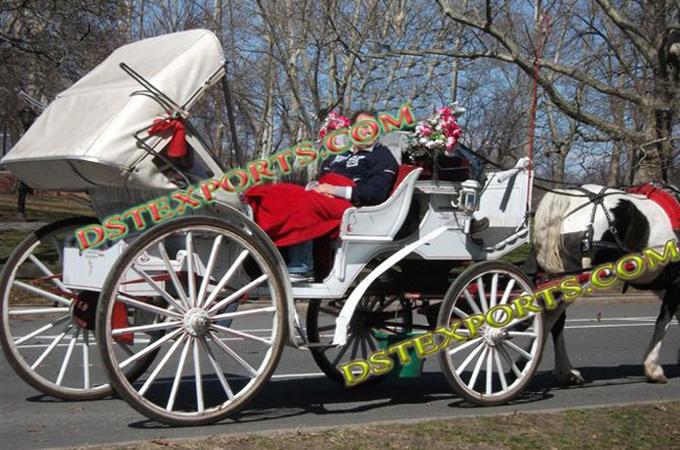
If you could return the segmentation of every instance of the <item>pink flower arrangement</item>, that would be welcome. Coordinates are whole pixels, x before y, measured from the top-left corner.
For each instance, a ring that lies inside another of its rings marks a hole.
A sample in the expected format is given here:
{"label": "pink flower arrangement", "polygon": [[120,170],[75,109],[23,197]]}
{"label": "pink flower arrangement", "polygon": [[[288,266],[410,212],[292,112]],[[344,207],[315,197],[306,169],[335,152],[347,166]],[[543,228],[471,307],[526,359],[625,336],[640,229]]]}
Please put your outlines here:
{"label": "pink flower arrangement", "polygon": [[331,111],[326,118],[319,132],[319,138],[322,139],[325,137],[328,132],[339,129],[351,126],[350,120],[346,117],[341,115],[335,111]]}
{"label": "pink flower arrangement", "polygon": [[451,155],[454,151],[457,143],[462,133],[461,127],[457,124],[455,115],[453,111],[450,107],[444,107],[437,110],[437,114],[431,119],[421,122],[416,126],[414,139],[412,139],[411,146],[413,150],[422,149],[420,153],[437,149],[443,149],[447,155]]}

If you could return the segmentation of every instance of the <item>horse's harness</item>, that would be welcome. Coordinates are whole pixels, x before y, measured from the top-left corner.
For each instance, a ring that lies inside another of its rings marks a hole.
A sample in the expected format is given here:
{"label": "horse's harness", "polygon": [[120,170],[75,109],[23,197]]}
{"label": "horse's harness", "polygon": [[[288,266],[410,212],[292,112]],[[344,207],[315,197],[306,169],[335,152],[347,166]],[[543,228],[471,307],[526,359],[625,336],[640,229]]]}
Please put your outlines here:
{"label": "horse's harness", "polygon": [[[618,231],[610,214],[604,203],[605,192],[609,187],[605,186],[596,194],[586,189],[579,187],[577,189],[583,192],[589,198],[592,208],[589,223],[586,230],[585,235],[581,242],[581,252],[586,253],[592,250],[603,249],[609,249],[618,250],[625,253],[631,252],[628,246],[623,242],[619,236]],[[601,207],[608,224],[608,229],[612,235],[614,242],[593,239],[594,231],[594,222],[598,206]],[[570,214],[581,208],[580,207],[570,212]],[[588,205],[588,204],[582,206],[584,207]]]}

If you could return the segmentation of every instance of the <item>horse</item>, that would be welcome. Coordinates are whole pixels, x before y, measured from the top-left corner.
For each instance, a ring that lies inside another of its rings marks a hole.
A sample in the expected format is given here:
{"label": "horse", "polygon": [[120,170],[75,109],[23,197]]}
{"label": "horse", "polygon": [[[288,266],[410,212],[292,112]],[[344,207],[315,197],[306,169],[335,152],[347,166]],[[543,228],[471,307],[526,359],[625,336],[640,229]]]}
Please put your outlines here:
{"label": "horse", "polygon": [[[626,254],[639,252],[648,247],[663,247],[666,242],[678,238],[672,227],[673,223],[662,207],[654,201],[642,195],[628,193],[617,189],[588,184],[576,189],[558,189],[547,193],[540,202],[535,216],[533,246],[524,269],[532,276],[541,270],[554,275],[567,272],[585,271],[600,264],[614,261]],[[673,316],[680,318],[678,307],[680,299],[680,262],[672,262],[667,265],[645,273],[629,284],[635,288],[654,292],[662,301],[653,336],[644,356],[644,371],[647,381],[654,383],[668,382],[659,363],[659,353],[664,336]],[[557,308],[545,314],[546,329],[550,329],[555,349],[555,376],[561,384],[581,384],[585,381],[579,371],[573,368],[567,355],[564,337],[567,302],[560,302]]]}

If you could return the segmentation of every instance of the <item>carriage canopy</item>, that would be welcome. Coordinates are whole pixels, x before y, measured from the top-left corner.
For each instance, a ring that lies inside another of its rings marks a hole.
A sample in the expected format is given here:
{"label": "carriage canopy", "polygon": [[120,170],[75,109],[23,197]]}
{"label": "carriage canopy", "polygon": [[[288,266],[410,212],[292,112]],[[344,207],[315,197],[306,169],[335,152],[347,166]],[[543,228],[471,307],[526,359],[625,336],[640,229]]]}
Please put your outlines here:
{"label": "carriage canopy", "polygon": [[[68,89],[60,93],[0,163],[32,188],[59,190],[85,190],[97,186],[114,186],[139,189],[154,188],[168,189],[176,187],[161,172],[152,160],[154,155],[135,138],[135,134],[150,127],[154,119],[166,116],[166,109],[157,101],[136,81],[123,71],[119,65],[125,63],[179,105],[189,101],[224,65],[224,55],[218,38],[209,30],[192,30],[145,39],[120,47],[94,69]],[[155,151],[160,151],[170,138],[154,136],[144,142]],[[148,133],[142,132],[140,136],[148,139]]]}

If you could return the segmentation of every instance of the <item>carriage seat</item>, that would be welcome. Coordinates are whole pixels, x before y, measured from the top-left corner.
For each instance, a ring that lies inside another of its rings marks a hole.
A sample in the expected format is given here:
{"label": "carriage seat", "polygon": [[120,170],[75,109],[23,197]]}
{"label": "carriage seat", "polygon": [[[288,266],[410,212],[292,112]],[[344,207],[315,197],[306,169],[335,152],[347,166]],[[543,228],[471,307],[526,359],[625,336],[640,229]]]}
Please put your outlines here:
{"label": "carriage seat", "polygon": [[415,166],[407,165],[400,165],[392,191],[387,200],[377,205],[357,207],[350,207],[344,212],[340,226],[340,240],[377,241],[392,241],[406,219],[412,200],[416,182],[423,169]]}

